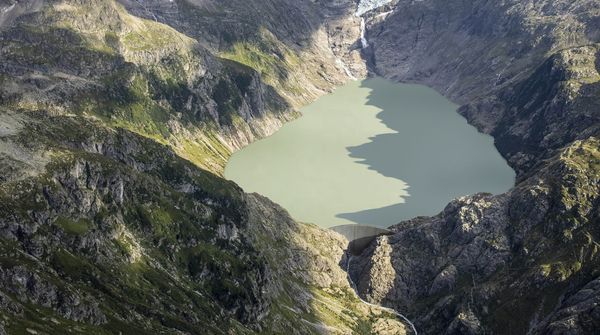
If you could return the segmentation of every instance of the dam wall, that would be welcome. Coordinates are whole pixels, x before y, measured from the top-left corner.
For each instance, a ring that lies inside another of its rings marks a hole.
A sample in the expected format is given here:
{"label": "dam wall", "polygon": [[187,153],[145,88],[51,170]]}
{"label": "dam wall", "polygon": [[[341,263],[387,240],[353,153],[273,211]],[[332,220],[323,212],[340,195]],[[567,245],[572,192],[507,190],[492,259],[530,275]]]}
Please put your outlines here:
{"label": "dam wall", "polygon": [[348,252],[352,255],[358,255],[378,236],[394,234],[392,231],[382,228],[372,226],[355,224],[349,224],[347,225],[341,225],[330,228],[332,230],[344,236],[349,241]]}

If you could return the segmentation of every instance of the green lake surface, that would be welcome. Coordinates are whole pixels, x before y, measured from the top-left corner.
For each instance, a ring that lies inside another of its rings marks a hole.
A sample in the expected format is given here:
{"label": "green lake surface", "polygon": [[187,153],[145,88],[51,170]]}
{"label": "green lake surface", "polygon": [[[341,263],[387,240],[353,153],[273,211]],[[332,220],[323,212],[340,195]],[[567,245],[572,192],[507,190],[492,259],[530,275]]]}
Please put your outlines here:
{"label": "green lake surface", "polygon": [[288,210],[295,219],[325,227],[354,223],[386,227],[417,216],[437,214],[454,198],[479,192],[503,193],[513,186],[515,174],[496,150],[491,137],[480,133],[455,111],[457,106],[433,90],[425,86],[394,83],[381,78],[373,78],[349,83],[301,110],[304,116],[287,124],[272,136],[256,142],[237,152],[232,156],[225,170],[225,177],[239,184],[247,192],[256,192],[268,197]]}

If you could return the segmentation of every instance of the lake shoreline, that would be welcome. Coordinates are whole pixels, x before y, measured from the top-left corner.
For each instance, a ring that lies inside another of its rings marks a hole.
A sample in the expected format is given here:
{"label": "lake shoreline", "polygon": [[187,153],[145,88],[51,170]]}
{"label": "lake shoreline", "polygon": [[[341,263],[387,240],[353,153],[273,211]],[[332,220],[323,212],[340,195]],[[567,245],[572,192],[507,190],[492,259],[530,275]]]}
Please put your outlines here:
{"label": "lake shoreline", "polygon": [[480,133],[456,112],[457,106],[430,88],[419,85],[394,83],[382,78],[374,77],[360,81],[348,83],[302,109],[303,116],[285,125],[273,135],[256,142],[237,152],[230,159],[225,170],[226,178],[235,181],[246,191],[263,194],[287,209],[294,218],[326,227],[352,223],[366,224],[385,227],[416,216],[437,214],[454,197],[481,192],[502,193],[514,186],[514,172],[497,151],[490,136]]}

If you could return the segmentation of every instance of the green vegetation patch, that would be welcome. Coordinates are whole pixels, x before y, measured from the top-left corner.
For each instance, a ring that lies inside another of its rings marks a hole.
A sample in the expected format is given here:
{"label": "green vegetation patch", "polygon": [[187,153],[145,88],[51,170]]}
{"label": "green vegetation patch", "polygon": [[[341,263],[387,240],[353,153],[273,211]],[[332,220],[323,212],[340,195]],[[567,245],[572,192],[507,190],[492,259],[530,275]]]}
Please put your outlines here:
{"label": "green vegetation patch", "polygon": [[292,76],[289,74],[300,66],[301,61],[294,51],[290,49],[267,30],[262,28],[255,40],[239,42],[235,42],[231,48],[220,55],[223,58],[235,61],[250,67],[260,73],[264,81],[272,86],[283,86],[287,92],[297,93],[302,91],[302,88],[293,83]]}
{"label": "green vegetation patch", "polygon": [[82,235],[86,233],[90,230],[92,224],[90,220],[82,218],[74,220],[68,218],[64,216],[60,216],[55,220],[54,224],[62,228],[66,233],[74,235]]}

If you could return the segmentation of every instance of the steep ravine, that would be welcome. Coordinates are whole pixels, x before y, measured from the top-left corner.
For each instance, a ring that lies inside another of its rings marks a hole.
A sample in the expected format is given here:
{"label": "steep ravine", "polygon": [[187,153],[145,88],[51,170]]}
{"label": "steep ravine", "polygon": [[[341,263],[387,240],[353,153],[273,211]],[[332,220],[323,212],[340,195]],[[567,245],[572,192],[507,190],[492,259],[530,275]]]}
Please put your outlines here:
{"label": "steep ravine", "polygon": [[[396,310],[389,308],[384,307],[370,303],[364,300],[359,296],[360,300],[365,304],[369,306],[376,307],[394,314],[404,321],[405,324],[411,329],[413,334],[417,335],[418,333],[413,323],[404,315]],[[358,289],[351,276],[350,271],[353,259],[353,255],[347,256],[346,271],[348,274],[348,279],[353,290],[358,294]]]}

